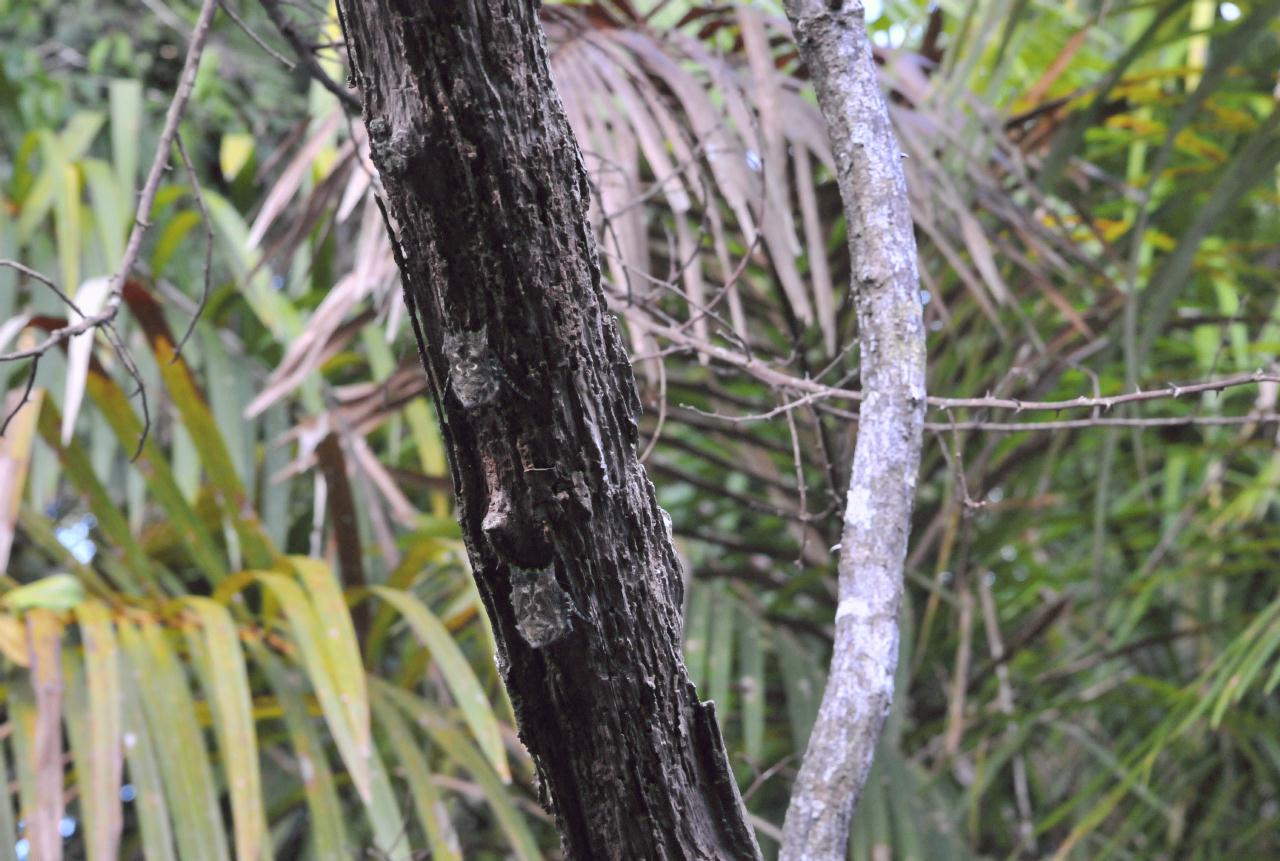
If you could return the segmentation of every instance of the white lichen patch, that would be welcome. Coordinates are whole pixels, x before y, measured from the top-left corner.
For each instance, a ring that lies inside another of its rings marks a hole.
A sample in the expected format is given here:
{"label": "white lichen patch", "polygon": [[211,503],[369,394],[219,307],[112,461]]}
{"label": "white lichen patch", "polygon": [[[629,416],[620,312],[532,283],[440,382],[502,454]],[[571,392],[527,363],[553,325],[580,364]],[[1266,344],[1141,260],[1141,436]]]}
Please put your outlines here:
{"label": "white lichen patch", "polygon": [[844,522],[848,528],[864,530],[870,528],[873,522],[874,514],[870,492],[869,488],[855,482],[848,491]]}
{"label": "white lichen patch", "polygon": [[846,617],[852,617],[859,621],[864,621],[872,616],[873,610],[867,601],[858,596],[849,596],[839,602],[835,617],[837,622]]}

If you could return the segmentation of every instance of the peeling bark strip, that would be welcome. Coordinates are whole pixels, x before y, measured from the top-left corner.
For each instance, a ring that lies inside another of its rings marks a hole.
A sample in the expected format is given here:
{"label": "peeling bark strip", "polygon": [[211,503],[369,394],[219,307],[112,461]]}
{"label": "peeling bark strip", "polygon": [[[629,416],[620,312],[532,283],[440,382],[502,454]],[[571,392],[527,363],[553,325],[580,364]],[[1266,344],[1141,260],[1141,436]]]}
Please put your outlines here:
{"label": "peeling bark strip", "polygon": [[812,75],[820,107],[827,123],[847,222],[861,350],[862,403],[839,561],[839,600],[832,662],[824,696],[787,812],[780,858],[784,861],[834,861],[845,857],[850,822],[892,700],[898,649],[898,617],[903,591],[903,567],[920,456],[925,400],[925,342],[916,265],[917,255],[900,153],[879,85],[865,26],[863,5],[855,0],[784,0],[803,62]]}
{"label": "peeling bark strip", "polygon": [[340,0],[339,7],[393,231],[392,239],[447,447],[468,551],[498,642],[498,663],[568,857],[579,859],[732,859],[760,857],[726,758],[711,704],[699,704],[680,656],[682,574],[662,512],[636,455],[638,398],[627,356],[613,320],[606,315],[593,237],[587,224],[588,190],[579,152],[550,78],[536,3],[529,0]]}

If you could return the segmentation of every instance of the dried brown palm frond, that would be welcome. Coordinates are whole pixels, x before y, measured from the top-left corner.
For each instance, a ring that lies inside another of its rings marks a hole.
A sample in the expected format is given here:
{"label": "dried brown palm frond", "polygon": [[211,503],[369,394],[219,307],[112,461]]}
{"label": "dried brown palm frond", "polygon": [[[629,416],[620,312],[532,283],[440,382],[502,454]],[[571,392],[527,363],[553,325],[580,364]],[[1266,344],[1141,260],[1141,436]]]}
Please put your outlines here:
{"label": "dried brown palm frond", "polygon": [[[834,360],[851,340],[851,315],[846,313],[848,261],[833,228],[838,216],[830,180],[831,156],[817,108],[806,99],[803,71],[794,67],[786,21],[748,7],[699,10],[697,36],[680,29],[658,34],[626,5],[547,6],[544,15],[558,87],[583,149],[595,199],[592,215],[599,235],[610,295],[628,319],[637,356],[660,352],[645,320],[690,331],[703,342],[717,336],[742,349],[767,352],[782,360],[803,343],[812,363]],[[1003,328],[1014,293],[1041,292],[1084,334],[1089,328],[1055,292],[1054,283],[1077,277],[1079,244],[1037,209],[1019,146],[978,102],[935,104],[931,59],[921,52],[879,51],[886,88],[893,93],[893,115],[904,148],[916,222],[923,236],[927,270],[951,269],[994,327]],[[326,217],[345,220],[374,189],[363,132],[356,123],[325,176],[304,193],[300,179],[319,145],[340,132],[337,112],[300,143],[254,221],[253,238],[277,236],[267,255],[285,260]],[[252,407],[258,412],[289,392],[333,351],[325,347],[371,294],[380,314],[393,315],[390,252],[366,201],[347,275],[341,278]],[[714,50],[706,40],[729,33],[735,42],[729,50]],[[657,361],[650,359],[637,367],[656,386]],[[1038,346],[1045,342],[1029,321],[1022,320],[1025,337]],[[977,114],[984,133],[960,138],[950,129],[972,129]],[[930,312],[945,324],[947,296]]]}
{"label": "dried brown palm frond", "polygon": [[[788,379],[856,387],[857,364],[849,288],[851,273],[825,129],[796,58],[786,20],[748,7],[699,8],[682,26],[660,31],[626,4],[547,5],[543,11],[557,86],[584,153],[607,298],[626,325],[645,408],[646,460],[669,481],[696,488],[719,480],[715,470],[672,447],[694,439],[731,463],[750,464],[757,479],[732,497],[753,527],[774,537],[745,544],[730,530],[680,525],[686,535],[729,552],[756,553],[821,571],[831,559],[855,412],[788,388]],[[974,369],[939,363],[931,387],[937,390],[1024,391],[1051,384],[1097,341],[1095,333],[1121,306],[1105,300],[1082,312],[1073,303],[1102,267],[1078,236],[1080,220],[1048,203],[1031,180],[1036,154],[1026,152],[1025,123],[1016,137],[1000,116],[942,71],[928,30],[918,51],[876,49],[903,153],[917,229],[934,355],[945,355],[977,330],[993,360]],[[296,139],[252,225],[269,261],[287,266],[307,236],[338,230],[340,254],[333,285],[249,408],[255,414],[286,398],[335,357],[351,351],[360,328],[381,320],[387,340],[407,341],[394,263],[374,198],[378,188],[361,123],[342,124],[336,111]],[[326,409],[304,421],[314,433],[339,427],[358,440],[382,428],[422,391],[420,384],[407,388],[403,367],[384,380],[331,388]],[[303,444],[288,472],[311,469],[315,452]],[[755,373],[724,360],[724,350],[754,362]],[[395,479],[369,474],[366,482],[383,490]],[[325,142],[336,156],[319,161],[313,156]],[[752,416],[774,417],[778,422],[742,421]]]}

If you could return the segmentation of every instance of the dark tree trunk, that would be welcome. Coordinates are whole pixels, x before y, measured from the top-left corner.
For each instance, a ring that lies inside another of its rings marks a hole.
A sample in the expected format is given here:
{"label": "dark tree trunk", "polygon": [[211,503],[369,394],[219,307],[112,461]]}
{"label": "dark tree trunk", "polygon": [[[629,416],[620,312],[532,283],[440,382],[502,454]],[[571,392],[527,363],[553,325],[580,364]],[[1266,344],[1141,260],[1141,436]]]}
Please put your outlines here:
{"label": "dark tree trunk", "polygon": [[570,858],[756,858],[759,853],[728,764],[712,706],[699,703],[680,656],[682,575],[668,524],[636,454],[638,403],[631,368],[614,320],[606,314],[593,238],[586,219],[588,191],[578,149],[550,78],[536,3],[525,0],[340,0],[339,4],[405,289],[448,449],[468,551],[498,642],[498,661],[525,742]]}

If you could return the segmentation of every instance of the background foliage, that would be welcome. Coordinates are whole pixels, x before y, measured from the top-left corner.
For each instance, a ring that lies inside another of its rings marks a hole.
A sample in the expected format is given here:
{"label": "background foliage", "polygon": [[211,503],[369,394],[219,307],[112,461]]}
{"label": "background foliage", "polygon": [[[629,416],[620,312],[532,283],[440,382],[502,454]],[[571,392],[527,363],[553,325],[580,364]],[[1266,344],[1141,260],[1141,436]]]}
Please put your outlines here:
{"label": "background foliage", "polygon": [[[557,844],[516,737],[452,514],[447,469],[406,327],[360,123],[303,70],[258,3],[228,2],[218,20],[180,133],[195,173],[174,154],[119,329],[141,371],[150,417],[144,446],[141,397],[112,349],[84,338],[40,361],[31,398],[0,439],[4,784],[0,844],[37,857],[156,858],[555,857]],[[937,409],[919,484],[897,703],[855,825],[850,857],[1262,858],[1280,854],[1274,827],[1280,788],[1280,595],[1276,583],[1277,385],[1265,384],[1063,416]],[[692,677],[717,707],[762,844],[771,852],[829,660],[834,561],[857,406],[838,395],[808,396],[795,380],[857,388],[847,252],[825,136],[778,10],[767,3],[717,7],[661,2],[550,5],[544,10],[557,82],[586,156],[610,302],[627,327],[645,405],[646,457],[691,577],[685,648]],[[1054,401],[1270,369],[1279,350],[1278,3],[901,2],[872,9],[878,57],[906,161],[921,252],[933,394]],[[0,255],[48,274],[85,305],[118,262],[196,11],[185,3],[0,1]],[[68,310],[39,283],[0,267],[0,351],[36,339]],[[287,15],[341,89],[340,35],[326,4],[266,5]],[[7,415],[24,397],[27,365],[1,367]],[[1032,427],[1048,417],[1087,425]]]}

